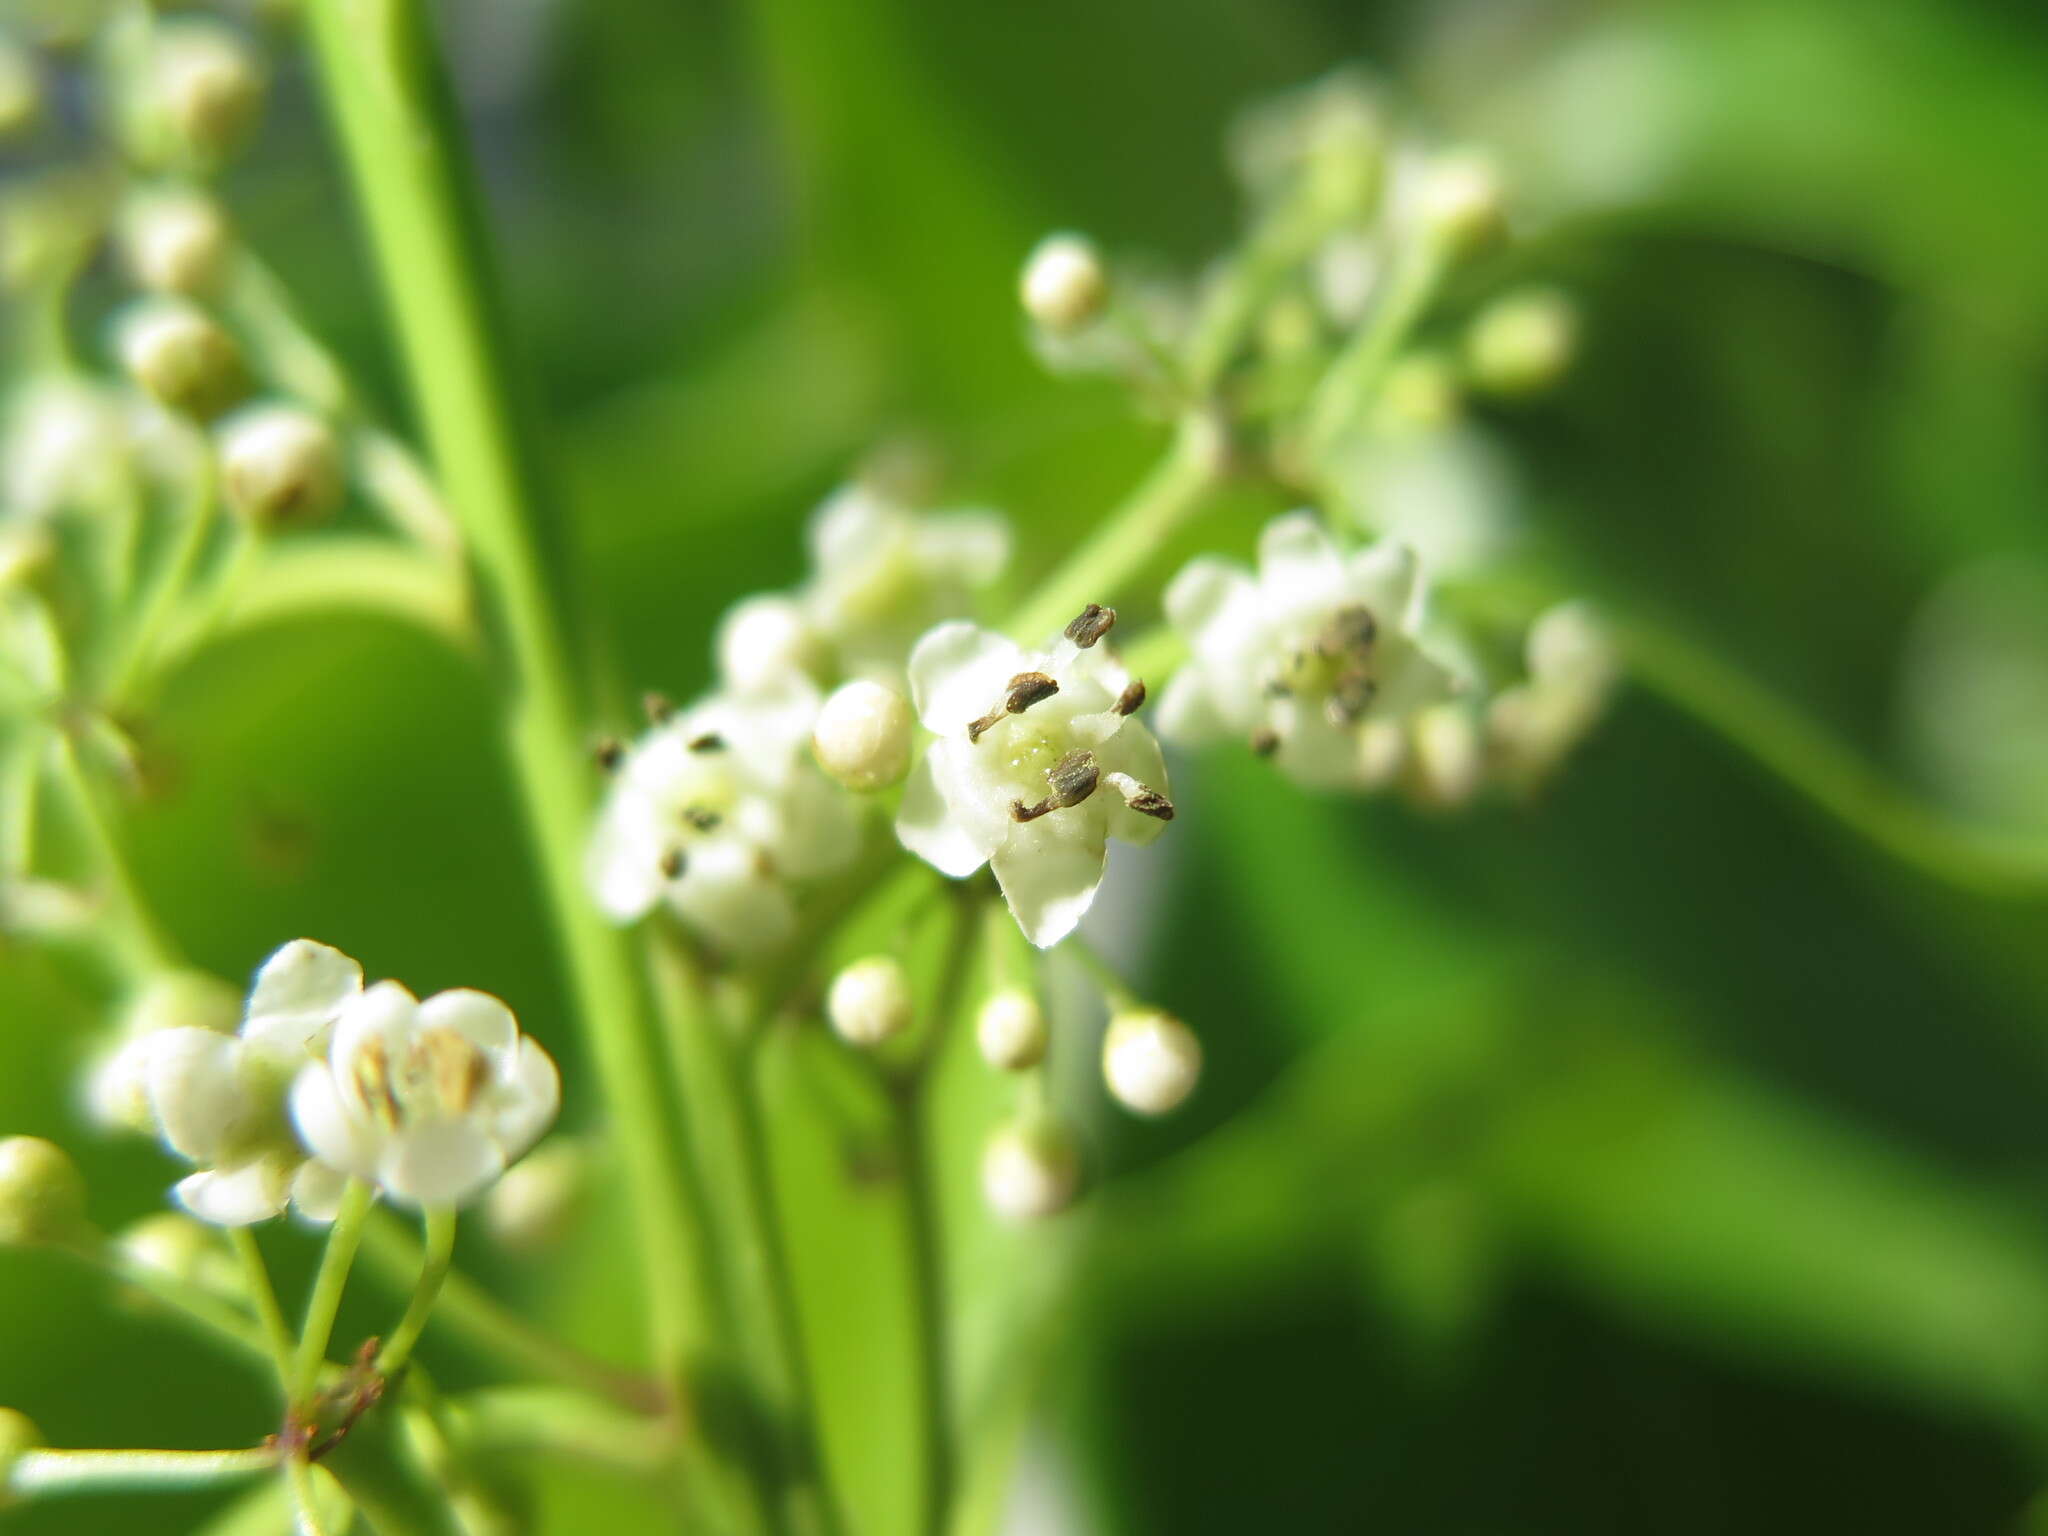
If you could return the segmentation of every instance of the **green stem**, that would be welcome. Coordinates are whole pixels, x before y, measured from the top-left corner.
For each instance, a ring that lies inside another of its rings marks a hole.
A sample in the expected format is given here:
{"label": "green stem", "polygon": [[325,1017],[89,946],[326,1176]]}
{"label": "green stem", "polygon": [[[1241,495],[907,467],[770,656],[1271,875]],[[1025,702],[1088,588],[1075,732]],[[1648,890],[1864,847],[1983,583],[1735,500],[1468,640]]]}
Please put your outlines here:
{"label": "green stem", "polygon": [[658,1472],[675,1452],[670,1426],[553,1388],[501,1387],[483,1389],[452,1400],[448,1406],[468,1441],[497,1455],[535,1453],[564,1455],[644,1476]]}
{"label": "green stem", "polygon": [[569,663],[564,621],[544,576],[532,449],[537,434],[519,429],[506,388],[506,329],[492,300],[474,190],[423,0],[316,0],[309,8],[320,73],[350,166],[440,480],[468,540],[513,682],[507,718],[510,747],[581,1015],[619,1136],[642,1253],[654,1358],[664,1378],[677,1383],[690,1338],[703,1332],[680,1281],[691,1255],[675,1173],[687,1152],[662,1102],[645,998],[623,936],[600,917],[585,892],[580,865],[590,817],[590,781],[580,745],[585,728]]}
{"label": "green stem", "polygon": [[1321,473],[1330,450],[1363,417],[1394,359],[1435,296],[1449,266],[1448,251],[1440,240],[1423,236],[1408,249],[1395,268],[1388,287],[1357,332],[1332,361],[1308,403],[1301,466],[1313,477]]}
{"label": "green stem", "polygon": [[186,504],[183,523],[170,553],[148,591],[130,634],[121,648],[107,687],[107,697],[117,702],[124,701],[143,674],[180,599],[198,567],[214,525],[218,502],[214,453],[209,441],[200,448],[201,468]]}
{"label": "green stem", "polygon": [[76,1493],[199,1488],[277,1469],[278,1451],[268,1446],[237,1450],[97,1450],[38,1449],[25,1452],[14,1465],[4,1489],[12,1498],[23,1499]]}
{"label": "green stem", "polygon": [[246,1227],[227,1228],[228,1240],[242,1267],[244,1281],[266,1351],[276,1371],[280,1391],[285,1394],[287,1410],[291,1407],[290,1393],[293,1371],[294,1342],[280,1306],[266,1265],[252,1232]]}
{"label": "green stem", "polygon": [[[463,1274],[451,1270],[444,1281],[437,1317],[451,1334],[463,1337],[484,1354],[514,1367],[601,1395],[628,1408],[649,1411],[658,1406],[658,1395],[647,1380],[609,1366],[538,1330]],[[382,1276],[408,1286],[424,1265],[424,1249],[416,1237],[389,1211],[373,1211],[363,1233],[363,1254]]]}
{"label": "green stem", "polygon": [[75,822],[84,837],[105,888],[109,952],[135,977],[140,978],[175,964],[174,950],[153,920],[112,829],[112,819],[82,763],[74,736],[60,731],[52,747],[59,784],[69,800]]}
{"label": "green stem", "polygon": [[402,1318],[385,1343],[377,1361],[377,1371],[386,1378],[397,1375],[406,1365],[439,1297],[451,1265],[457,1221],[453,1208],[426,1210],[422,1219],[424,1250],[417,1282]]}
{"label": "green stem", "polygon": [[273,1363],[271,1348],[245,1312],[212,1291],[133,1260],[114,1246],[104,1244],[76,1250],[80,1257],[185,1319],[207,1334],[230,1345],[254,1361],[267,1366]]}
{"label": "green stem", "polygon": [[1218,424],[1205,414],[1193,413],[1183,419],[1167,453],[1121,507],[1104,520],[1095,533],[1043,582],[1010,623],[1010,632],[1026,645],[1036,645],[1065,625],[1089,603],[1105,603],[1114,598],[1131,577],[1157,556],[1162,545],[1200,509],[1217,482],[1225,459]]}
{"label": "green stem", "polygon": [[365,1222],[375,1198],[375,1187],[359,1178],[348,1181],[336,1218],[329,1228],[326,1246],[308,1301],[289,1387],[290,1400],[296,1405],[305,1405],[315,1390],[336,1317]]}

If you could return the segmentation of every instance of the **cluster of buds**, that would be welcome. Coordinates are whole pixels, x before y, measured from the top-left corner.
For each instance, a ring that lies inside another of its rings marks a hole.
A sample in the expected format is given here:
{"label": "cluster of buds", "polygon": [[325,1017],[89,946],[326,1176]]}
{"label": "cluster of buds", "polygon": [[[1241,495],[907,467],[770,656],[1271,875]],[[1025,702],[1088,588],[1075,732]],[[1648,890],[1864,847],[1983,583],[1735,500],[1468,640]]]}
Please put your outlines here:
{"label": "cluster of buds", "polygon": [[196,1168],[175,1186],[176,1199],[189,1213],[213,1225],[238,1226],[274,1217],[290,1205],[311,1222],[331,1220],[348,1179],[362,1179],[399,1204],[438,1208],[464,1204],[485,1190],[536,1141],[556,1115],[560,1088],[554,1064],[499,999],[472,990],[447,991],[421,1002],[395,981],[365,987],[360,965],[335,949],[302,938],[282,947],[259,968],[237,1026],[223,1009],[219,982],[188,976],[169,977],[147,993],[131,1015],[130,1034],[97,1067],[88,1085],[89,1104],[104,1124],[155,1130],[170,1151]]}

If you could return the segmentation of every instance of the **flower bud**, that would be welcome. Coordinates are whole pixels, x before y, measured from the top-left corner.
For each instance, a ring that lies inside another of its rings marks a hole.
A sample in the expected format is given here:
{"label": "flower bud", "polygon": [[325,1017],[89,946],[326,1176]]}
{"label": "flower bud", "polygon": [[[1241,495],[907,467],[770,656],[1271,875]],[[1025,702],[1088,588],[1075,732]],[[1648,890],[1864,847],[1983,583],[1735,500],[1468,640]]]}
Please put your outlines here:
{"label": "flower bud", "polygon": [[123,212],[119,233],[124,264],[139,286],[155,292],[192,295],[212,287],[221,276],[230,246],[229,228],[223,211],[215,198],[194,189],[155,190],[138,195]]}
{"label": "flower bud", "polygon": [[531,1255],[556,1246],[570,1228],[583,1193],[589,1156],[582,1144],[564,1136],[545,1144],[508,1170],[488,1192],[483,1205],[484,1222],[495,1240],[509,1251]]}
{"label": "flower bud", "polygon": [[1619,675],[1620,665],[1611,635],[1587,603],[1569,600],[1546,609],[1532,624],[1525,643],[1527,665],[1531,677],[1547,687],[1565,688],[1577,693],[1597,695],[1609,688]]}
{"label": "flower bud", "polygon": [[1433,351],[1418,351],[1400,358],[1389,369],[1375,413],[1377,425],[1403,432],[1433,432],[1448,426],[1457,419],[1461,403],[1455,373],[1445,358]]}
{"label": "flower bud", "polygon": [[1441,156],[1426,169],[1420,195],[1419,211],[1422,227],[1454,258],[1470,255],[1498,237],[1504,229],[1503,196],[1496,169],[1490,160],[1477,152],[1461,151]]}
{"label": "flower bud", "polygon": [[903,1032],[911,1023],[913,1007],[908,978],[901,964],[892,957],[878,955],[859,960],[840,971],[831,984],[827,1000],[827,1015],[833,1030],[852,1046],[873,1047]]}
{"label": "flower bud", "polygon": [[1098,251],[1084,236],[1057,233],[1041,241],[1028,258],[1020,282],[1022,307],[1035,323],[1054,333],[1072,333],[1099,317],[1108,300],[1109,282]]}
{"label": "flower bud", "polygon": [[0,1407],[0,1509],[12,1502],[9,1487],[15,1468],[25,1454],[43,1445],[42,1436],[33,1422],[25,1415],[11,1408]]}
{"label": "flower bud", "polygon": [[202,417],[215,415],[239,397],[245,383],[240,350],[231,335],[205,311],[181,299],[158,298],[138,302],[122,314],[117,325],[117,349],[126,371],[147,392],[169,408]]}
{"label": "flower bud", "polygon": [[821,641],[799,604],[791,598],[770,594],[746,598],[728,610],[720,622],[716,642],[721,673],[730,688],[743,695],[768,691],[790,675],[809,675],[820,663]]}
{"label": "flower bud", "polygon": [[1537,289],[1507,295],[1488,306],[1474,322],[1465,340],[1465,361],[1474,385],[1498,396],[1522,396],[1539,392],[1553,385],[1569,366],[1576,345],[1577,315],[1569,300],[1555,290]]}
{"label": "flower bud", "polygon": [[41,80],[34,57],[25,49],[0,37],[0,138],[11,138],[32,128],[41,115],[43,96]]}
{"label": "flower bud", "polygon": [[989,1064],[1003,1071],[1023,1071],[1042,1061],[1048,1044],[1048,1027],[1042,1011],[1032,994],[1020,989],[1010,989],[993,994],[984,1002],[977,1017],[977,1041],[982,1054]]}
{"label": "flower bud", "polygon": [[334,433],[323,419],[293,405],[263,404],[240,411],[219,430],[219,450],[226,497],[237,512],[259,524],[271,526],[314,523],[325,518],[339,506],[346,490],[341,450]]}
{"label": "flower bud", "polygon": [[1470,710],[1457,702],[1434,706],[1419,713],[1412,722],[1408,785],[1420,804],[1445,809],[1463,806],[1475,796],[1484,781],[1485,759],[1484,742],[1478,721]]}
{"label": "flower bud", "polygon": [[158,26],[151,75],[153,100],[173,158],[184,164],[215,165],[243,144],[261,107],[266,83],[262,62],[247,41],[231,28],[205,18],[181,18]]}
{"label": "flower bud", "polygon": [[908,768],[914,719],[908,703],[898,692],[872,681],[857,680],[844,685],[826,699],[816,718],[812,744],[818,764],[832,777],[850,789],[866,792],[881,789],[900,780]]}
{"label": "flower bud", "polygon": [[115,1244],[134,1265],[188,1283],[201,1282],[218,1253],[210,1230],[188,1216],[165,1210],[140,1219],[117,1235]]}
{"label": "flower bud", "polygon": [[86,1186],[82,1175],[68,1154],[48,1140],[29,1136],[13,1136],[0,1141],[0,1247],[73,1243],[89,1230],[85,1214]]}
{"label": "flower bud", "polygon": [[1199,1041],[1182,1021],[1156,1009],[1119,1013],[1111,1019],[1102,1044],[1103,1077],[1112,1095],[1127,1108],[1141,1115],[1156,1116],[1169,1113],[1183,1103],[1195,1087],[1201,1071],[1202,1053]]}
{"label": "flower bud", "polygon": [[1040,1114],[998,1129],[986,1143],[980,1169],[984,1200],[1005,1221],[1022,1222],[1051,1216],[1071,1204],[1080,1186],[1080,1155],[1074,1137],[1061,1123]]}

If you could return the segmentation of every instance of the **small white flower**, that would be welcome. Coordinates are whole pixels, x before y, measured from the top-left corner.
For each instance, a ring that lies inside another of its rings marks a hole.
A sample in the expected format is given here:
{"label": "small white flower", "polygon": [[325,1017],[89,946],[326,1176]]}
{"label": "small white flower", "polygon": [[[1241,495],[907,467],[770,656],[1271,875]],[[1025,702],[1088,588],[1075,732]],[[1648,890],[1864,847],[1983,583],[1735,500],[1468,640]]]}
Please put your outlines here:
{"label": "small white flower", "polygon": [[1164,597],[1168,617],[1189,641],[1193,658],[1171,681],[1161,702],[1160,727],[1168,739],[1193,745],[1231,736],[1247,741],[1301,783],[1324,788],[1370,788],[1385,748],[1380,723],[1399,723],[1457,691],[1453,672],[1423,649],[1417,638],[1423,596],[1415,557],[1406,547],[1383,543],[1344,557],[1312,514],[1298,512],[1275,519],[1261,534],[1258,575],[1212,556],[1195,560],[1176,577]]}
{"label": "small white flower", "polygon": [[4,492],[7,515],[36,520],[72,507],[92,503],[112,491],[131,446],[127,419],[112,391],[69,380],[42,380],[24,387],[10,401],[4,447],[0,447],[0,492]]}
{"label": "small white flower", "polygon": [[586,857],[586,877],[602,910],[617,923],[633,922],[664,899],[686,923],[729,951],[752,954],[771,949],[790,935],[796,910],[788,882],[819,878],[841,868],[857,851],[859,830],[855,803],[811,763],[807,740],[819,704],[814,686],[786,677],[778,692],[746,697],[716,695],[655,727],[622,755]]}
{"label": "small white flower", "polygon": [[194,1215],[215,1225],[244,1225],[280,1214],[293,1201],[310,1220],[331,1219],[340,1186],[329,1175],[307,1164],[285,1117],[285,1097],[295,1072],[326,1050],[327,1037],[340,1010],[362,990],[362,972],[354,960],[326,946],[302,938],[279,949],[258,971],[239,1032],[233,1034],[191,1023],[138,1033],[94,1074],[94,1099],[115,1114],[138,1088],[152,1124],[170,1150],[198,1168],[174,1189],[179,1201]]}
{"label": "small white flower", "polygon": [[867,1049],[901,1034],[912,1023],[913,1005],[908,978],[901,963],[891,956],[867,957],[845,967],[834,978],[827,993],[826,1014],[833,1030],[850,1044]]}
{"label": "small white flower", "polygon": [[717,629],[716,650],[722,679],[731,691],[746,697],[785,688],[792,676],[809,679],[824,670],[826,643],[813,627],[800,601],[780,594],[761,594],[742,599],[724,614]]}
{"label": "small white flower", "polygon": [[459,1206],[487,1188],[547,1130],[559,1107],[559,1075],[547,1052],[520,1031],[508,1006],[486,993],[465,989],[442,992],[422,1002],[396,982],[382,981],[348,1001],[335,1024],[328,1058],[302,1067],[291,1089],[291,1116],[313,1157],[333,1173],[371,1181],[394,1200],[427,1208]]}
{"label": "small white flower", "polygon": [[1025,936],[1043,949],[1070,933],[1088,908],[1104,874],[1107,838],[1148,844],[1173,814],[1159,744],[1133,713],[1143,701],[1144,689],[1096,642],[1114,619],[1113,611],[1091,607],[1050,651],[1031,652],[966,622],[943,623],[920,639],[909,661],[910,683],[922,724],[936,738],[910,775],[896,825],[902,843],[946,874],[960,879],[989,863]]}
{"label": "small white flower", "polygon": [[1198,1082],[1203,1058],[1199,1041],[1183,1021],[1155,1009],[1120,1013],[1111,1019],[1102,1044],[1102,1065],[1105,1082],[1113,1096],[1126,1107],[1141,1115],[1156,1116],[1168,1113],[1185,1101]]}

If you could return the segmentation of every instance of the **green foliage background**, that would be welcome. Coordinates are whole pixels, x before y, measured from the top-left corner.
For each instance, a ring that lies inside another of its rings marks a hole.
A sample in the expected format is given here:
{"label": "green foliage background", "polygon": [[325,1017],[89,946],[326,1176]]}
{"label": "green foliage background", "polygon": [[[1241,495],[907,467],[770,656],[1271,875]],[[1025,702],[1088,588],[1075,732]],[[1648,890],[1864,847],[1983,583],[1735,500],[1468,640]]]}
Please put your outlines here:
{"label": "green foliage background", "polygon": [[[957,1285],[977,1372],[1003,1317],[1022,1321],[1042,1392],[1024,1441],[1032,1488],[1103,1531],[1995,1531],[2024,1527],[2048,1440],[2048,901],[1958,895],[1856,843],[1696,721],[1639,690],[1541,805],[1448,819],[1307,797],[1234,755],[1176,765],[1182,816],[1163,856],[1130,874],[1149,894],[1130,969],[1203,1032],[1211,1069],[1189,1114],[1141,1129],[1097,1115],[1089,1213],[1047,1234],[996,1236],[973,1214],[972,1151],[995,1092],[966,1058],[949,1069]],[[1587,356],[1558,395],[1497,422],[1525,460],[1535,522],[1589,584],[1673,623],[1900,772],[1895,708],[1916,605],[1946,574],[1986,554],[2048,559],[2048,25],[2037,8],[1910,0],[1352,7],[1329,0],[1049,0],[1024,8],[887,0],[473,2],[446,10],[518,320],[562,473],[563,548],[623,676],[682,695],[704,682],[711,622],[733,595],[796,576],[804,514],[878,437],[912,432],[940,450],[951,490],[1010,510],[1038,570],[1142,471],[1158,439],[1109,386],[1047,378],[1022,339],[1012,282],[1035,236],[1062,225],[1185,268],[1227,241],[1236,215],[1220,134],[1243,102],[1359,56],[1388,73],[1432,126],[1499,146],[1530,206],[1564,214],[1521,259],[1583,300]],[[385,622],[338,615],[251,634],[193,664],[153,725],[174,774],[132,820],[143,881],[196,961],[238,977],[285,937],[314,934],[421,989],[468,983],[502,993],[565,1064],[571,1126],[594,1121],[492,727],[485,679],[429,641]],[[795,1036],[770,1061],[834,1457],[866,1532],[903,1531],[917,1471],[893,1377],[896,1212],[852,1172],[862,1119]],[[234,1444],[266,1432],[263,1384],[46,1257],[0,1254],[0,1392],[61,1444]],[[403,418],[366,266],[337,224],[340,188],[302,70],[289,69],[261,149],[229,184],[255,244]],[[0,1126],[77,1144],[107,1223],[154,1209],[170,1170],[150,1148],[90,1141],[68,1106],[97,1002],[65,966],[19,948],[0,955]],[[632,1337],[603,1201],[563,1263],[514,1264],[471,1241],[464,1263],[599,1349]],[[210,1505],[192,1497],[65,1504],[0,1518],[22,1531],[185,1531]],[[550,1532],[657,1519],[598,1474],[550,1474],[539,1515]],[[1246,503],[1207,519],[1197,538],[1243,551],[1264,508]],[[281,1230],[265,1242],[287,1275],[303,1275],[312,1245]],[[2048,774],[2002,813],[2048,826]],[[370,1332],[389,1308],[365,1288],[342,1328]]]}

